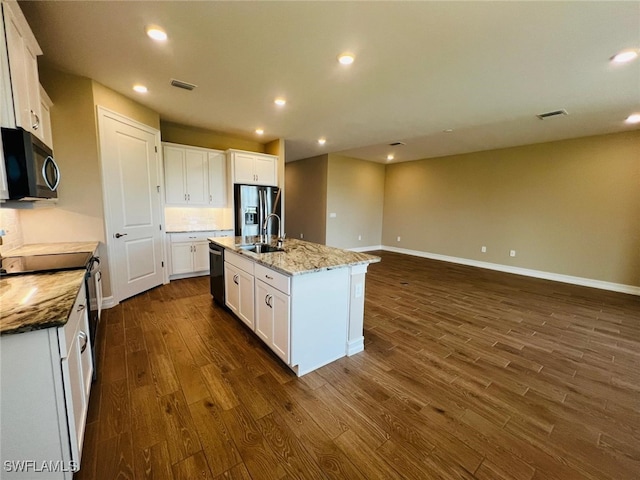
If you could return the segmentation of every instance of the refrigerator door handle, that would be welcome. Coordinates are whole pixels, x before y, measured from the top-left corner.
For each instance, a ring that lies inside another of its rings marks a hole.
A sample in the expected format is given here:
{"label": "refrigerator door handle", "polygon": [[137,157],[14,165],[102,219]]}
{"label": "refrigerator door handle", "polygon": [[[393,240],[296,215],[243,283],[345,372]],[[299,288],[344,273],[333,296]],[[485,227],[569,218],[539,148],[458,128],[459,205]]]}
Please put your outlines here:
{"label": "refrigerator door handle", "polygon": [[259,202],[258,221],[259,234],[262,235],[262,231],[264,219],[263,193],[262,189],[258,187]]}

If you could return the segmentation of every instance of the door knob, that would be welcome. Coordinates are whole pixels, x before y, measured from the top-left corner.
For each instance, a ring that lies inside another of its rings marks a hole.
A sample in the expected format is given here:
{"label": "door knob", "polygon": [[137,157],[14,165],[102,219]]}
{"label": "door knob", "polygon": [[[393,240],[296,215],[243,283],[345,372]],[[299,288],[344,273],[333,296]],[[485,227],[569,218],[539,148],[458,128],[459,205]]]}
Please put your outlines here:
{"label": "door knob", "polygon": [[124,236],[128,235],[126,233],[124,234],[117,233],[113,236],[116,238],[119,238],[123,236]]}

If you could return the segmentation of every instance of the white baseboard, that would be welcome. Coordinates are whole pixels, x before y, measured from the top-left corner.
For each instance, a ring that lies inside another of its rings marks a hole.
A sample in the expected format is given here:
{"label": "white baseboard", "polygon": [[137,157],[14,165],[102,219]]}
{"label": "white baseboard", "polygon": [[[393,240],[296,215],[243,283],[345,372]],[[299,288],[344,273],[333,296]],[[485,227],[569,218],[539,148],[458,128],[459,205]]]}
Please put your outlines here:
{"label": "white baseboard", "polygon": [[387,246],[381,246],[382,250],[426,258],[498,271],[554,281],[612,291],[640,296],[640,286],[629,285],[567,275],[530,269],[486,262],[419,251]]}
{"label": "white baseboard", "polygon": [[351,356],[357,353],[364,351],[364,336],[347,342],[347,356]]}
{"label": "white baseboard", "polygon": [[349,248],[348,250],[356,252],[365,252],[378,250],[382,250],[384,246],[380,245],[376,245],[378,246],[371,246],[359,247]]}
{"label": "white baseboard", "polygon": [[114,307],[119,304],[115,300],[113,296],[108,296],[110,297],[103,297],[102,302],[102,309],[108,309]]}

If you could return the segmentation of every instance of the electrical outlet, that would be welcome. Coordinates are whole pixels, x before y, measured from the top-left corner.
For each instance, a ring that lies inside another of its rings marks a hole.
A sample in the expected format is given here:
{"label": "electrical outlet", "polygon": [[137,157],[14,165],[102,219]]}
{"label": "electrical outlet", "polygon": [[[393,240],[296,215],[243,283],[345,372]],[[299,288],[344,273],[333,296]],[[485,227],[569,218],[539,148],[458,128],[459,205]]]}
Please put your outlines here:
{"label": "electrical outlet", "polygon": [[302,233],[300,233],[300,239],[303,239],[304,238],[304,234]]}
{"label": "electrical outlet", "polygon": [[482,246],[481,248],[481,252],[484,253],[486,253],[487,249],[487,247],[486,246]]}
{"label": "electrical outlet", "polygon": [[510,250],[510,257],[515,257],[516,255],[516,251],[514,250]]}
{"label": "electrical outlet", "polygon": [[397,242],[400,242],[401,241],[401,237],[399,236],[397,236]]}
{"label": "electrical outlet", "polygon": [[361,241],[362,239],[362,235],[358,235],[358,240]]}

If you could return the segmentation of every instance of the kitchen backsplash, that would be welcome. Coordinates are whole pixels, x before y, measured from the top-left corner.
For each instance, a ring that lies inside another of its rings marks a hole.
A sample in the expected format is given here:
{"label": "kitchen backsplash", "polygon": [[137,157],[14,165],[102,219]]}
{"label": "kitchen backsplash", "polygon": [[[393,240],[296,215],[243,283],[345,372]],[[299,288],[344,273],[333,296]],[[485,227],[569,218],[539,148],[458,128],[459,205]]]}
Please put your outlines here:
{"label": "kitchen backsplash", "polygon": [[19,214],[19,210],[6,208],[0,208],[0,230],[4,230],[5,234],[2,238],[3,244],[0,248],[0,253],[4,254],[10,250],[22,246],[23,242],[23,238]]}
{"label": "kitchen backsplash", "polygon": [[229,208],[189,208],[165,207],[165,213],[166,231],[215,230],[233,229],[233,209]]}

